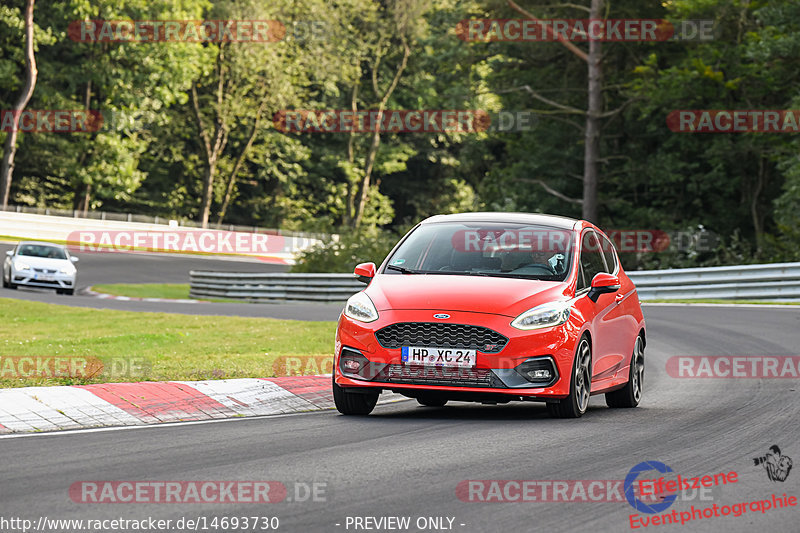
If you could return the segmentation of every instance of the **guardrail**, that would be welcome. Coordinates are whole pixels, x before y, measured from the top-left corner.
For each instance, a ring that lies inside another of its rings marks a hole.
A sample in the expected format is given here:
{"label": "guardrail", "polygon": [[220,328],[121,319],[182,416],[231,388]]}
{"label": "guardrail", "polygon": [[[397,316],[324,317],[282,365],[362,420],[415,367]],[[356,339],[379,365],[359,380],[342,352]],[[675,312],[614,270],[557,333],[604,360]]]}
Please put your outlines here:
{"label": "guardrail", "polygon": [[311,302],[343,302],[353,294],[363,289],[365,285],[354,278],[353,274],[303,274],[269,273],[258,274],[242,273],[227,273],[200,271],[191,271],[190,298],[210,298],[243,299],[254,302],[300,301]]}
{"label": "guardrail", "polygon": [[750,299],[782,301],[800,299],[800,263],[776,263],[774,264],[748,265],[702,268],[678,269],[628,272],[628,274],[636,285],[641,300],[664,299]]}
{"label": "guardrail", "polygon": [[[771,264],[627,272],[636,285],[641,300],[666,299],[723,299],[800,300],[800,263],[779,263]],[[310,302],[342,302],[366,286],[354,278],[352,274],[298,274],[276,273],[253,274],[192,271],[190,296],[194,298],[219,298],[242,299],[255,302],[303,301]]]}

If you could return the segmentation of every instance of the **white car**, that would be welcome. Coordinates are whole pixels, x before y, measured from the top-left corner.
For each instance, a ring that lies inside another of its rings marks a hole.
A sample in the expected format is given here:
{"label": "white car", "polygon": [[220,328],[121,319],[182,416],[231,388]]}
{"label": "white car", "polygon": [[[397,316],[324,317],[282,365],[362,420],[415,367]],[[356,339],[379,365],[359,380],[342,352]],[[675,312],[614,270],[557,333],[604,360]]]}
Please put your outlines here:
{"label": "white car", "polygon": [[3,266],[3,287],[15,289],[19,286],[56,289],[59,294],[74,294],[77,270],[74,265],[78,258],[70,255],[65,246],[44,242],[21,242],[12,250],[6,252],[6,256]]}

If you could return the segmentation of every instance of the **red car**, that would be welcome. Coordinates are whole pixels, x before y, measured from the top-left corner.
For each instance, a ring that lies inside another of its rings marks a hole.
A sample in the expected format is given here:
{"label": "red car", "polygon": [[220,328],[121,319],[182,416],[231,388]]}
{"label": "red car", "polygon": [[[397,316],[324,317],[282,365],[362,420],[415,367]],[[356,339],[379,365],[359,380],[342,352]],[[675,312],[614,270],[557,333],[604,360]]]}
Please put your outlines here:
{"label": "red car", "polygon": [[350,298],[340,316],[336,333],[333,390],[337,410],[346,415],[368,415],[374,408],[381,390],[389,390],[415,399],[424,406],[444,406],[447,401],[470,401],[494,404],[515,400],[545,402],[551,416],[574,419],[585,414],[590,395],[604,394],[609,407],[635,407],[641,401],[646,338],[645,323],[635,286],[624,272],[610,239],[592,223],[562,217],[517,213],[473,213],[430,217],[415,227],[399,242],[378,269],[372,262],[356,266],[355,275],[369,286]]}

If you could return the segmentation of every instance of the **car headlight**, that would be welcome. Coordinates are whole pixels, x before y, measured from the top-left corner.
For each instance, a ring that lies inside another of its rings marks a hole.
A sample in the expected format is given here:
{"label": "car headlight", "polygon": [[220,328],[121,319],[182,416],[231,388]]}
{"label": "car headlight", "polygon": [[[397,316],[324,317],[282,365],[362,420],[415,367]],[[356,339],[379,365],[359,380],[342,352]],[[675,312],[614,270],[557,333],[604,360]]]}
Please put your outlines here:
{"label": "car headlight", "polygon": [[565,323],[569,319],[570,313],[570,308],[567,302],[551,302],[531,309],[521,314],[511,322],[511,326],[523,330],[530,330],[560,325]]}
{"label": "car headlight", "polygon": [[344,311],[345,316],[358,321],[365,322],[372,322],[378,319],[379,315],[373,303],[365,293],[359,292],[350,297],[346,303]]}
{"label": "car headlight", "polygon": [[14,265],[15,270],[29,270],[31,267],[27,264],[21,261],[16,261],[15,260]]}

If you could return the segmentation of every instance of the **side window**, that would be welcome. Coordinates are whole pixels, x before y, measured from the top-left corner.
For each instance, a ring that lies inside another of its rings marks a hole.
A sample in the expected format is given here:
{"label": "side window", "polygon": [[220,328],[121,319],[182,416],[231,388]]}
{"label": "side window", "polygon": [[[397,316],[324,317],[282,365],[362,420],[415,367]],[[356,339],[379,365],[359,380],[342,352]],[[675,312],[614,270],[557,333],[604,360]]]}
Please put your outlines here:
{"label": "side window", "polygon": [[595,233],[590,231],[582,237],[580,261],[584,276],[584,280],[587,286],[591,284],[591,281],[597,273],[603,272],[607,272],[605,263],[600,243]]}
{"label": "side window", "polygon": [[576,292],[580,291],[589,287],[589,284],[586,282],[582,267],[579,263],[577,270],[578,276],[576,288]]}
{"label": "side window", "polygon": [[613,273],[617,268],[617,264],[615,256],[613,243],[606,237],[602,236],[603,253],[605,258],[609,273]]}

